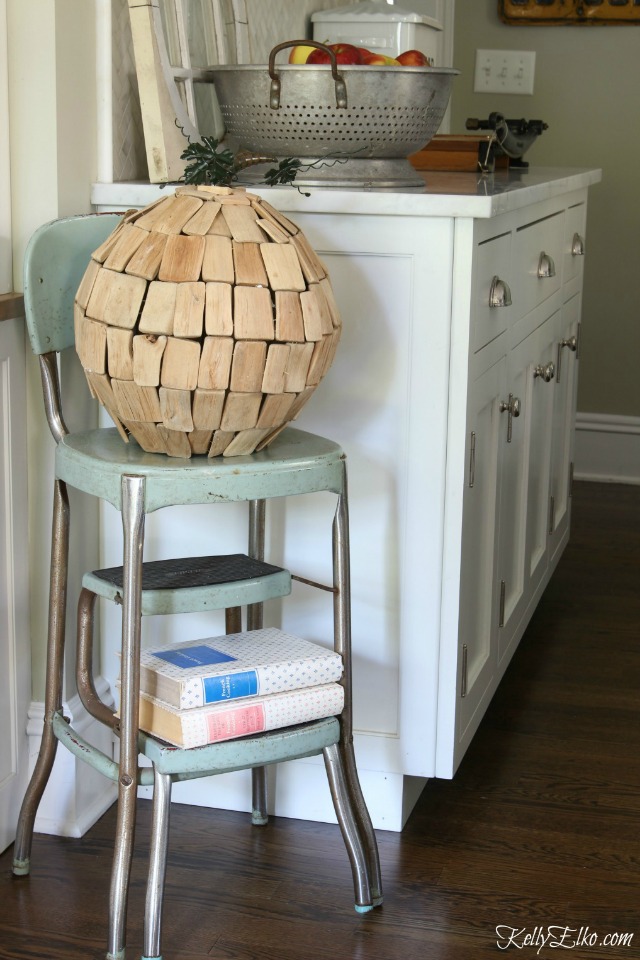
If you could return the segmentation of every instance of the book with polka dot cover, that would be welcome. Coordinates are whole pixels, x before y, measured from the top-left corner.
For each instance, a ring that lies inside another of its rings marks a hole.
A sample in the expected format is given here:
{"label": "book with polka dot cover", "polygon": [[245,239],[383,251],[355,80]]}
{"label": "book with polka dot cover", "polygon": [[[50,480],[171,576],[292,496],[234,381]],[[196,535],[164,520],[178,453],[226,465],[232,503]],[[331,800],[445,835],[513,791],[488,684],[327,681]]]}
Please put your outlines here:
{"label": "book with polka dot cover", "polygon": [[227,702],[220,702],[196,709],[180,710],[144,694],[140,696],[139,723],[142,730],[177,747],[194,748],[291,726],[341,714],[344,703],[344,690],[338,682]]}
{"label": "book with polka dot cover", "polygon": [[191,642],[175,643],[144,651],[141,656],[140,691],[180,710],[194,709],[218,702],[265,695],[335,682],[342,678],[342,657],[333,650],[273,628],[263,629],[207,638]]}

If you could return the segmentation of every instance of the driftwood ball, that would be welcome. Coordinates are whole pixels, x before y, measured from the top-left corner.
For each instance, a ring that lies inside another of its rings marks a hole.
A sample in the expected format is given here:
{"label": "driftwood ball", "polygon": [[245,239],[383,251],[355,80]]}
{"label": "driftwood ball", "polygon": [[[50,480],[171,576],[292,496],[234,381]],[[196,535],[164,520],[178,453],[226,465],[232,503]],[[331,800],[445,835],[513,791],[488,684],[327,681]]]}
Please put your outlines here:
{"label": "driftwood ball", "polygon": [[92,393],[109,413],[124,439],[134,438],[145,451],[179,457],[245,455],[265,447],[288,422],[295,418],[331,365],[341,333],[341,321],[326,269],[298,227],[262,199],[242,190],[220,187],[184,187],[143,209],[128,213],[91,259],[75,298],[75,344]]}

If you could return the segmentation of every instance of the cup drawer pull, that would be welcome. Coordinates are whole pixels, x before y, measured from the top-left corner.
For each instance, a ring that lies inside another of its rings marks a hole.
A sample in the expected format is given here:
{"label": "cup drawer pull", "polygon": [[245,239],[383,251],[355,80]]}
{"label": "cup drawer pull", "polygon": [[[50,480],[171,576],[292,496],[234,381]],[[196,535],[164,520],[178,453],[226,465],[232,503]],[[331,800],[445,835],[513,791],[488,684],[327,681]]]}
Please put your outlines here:
{"label": "cup drawer pull", "polygon": [[506,281],[502,280],[497,276],[493,276],[489,296],[489,307],[492,308],[506,307],[512,304],[511,292],[509,286]]}
{"label": "cup drawer pull", "polygon": [[552,257],[543,251],[540,254],[538,265],[538,277],[542,279],[554,277],[556,274],[555,264]]}

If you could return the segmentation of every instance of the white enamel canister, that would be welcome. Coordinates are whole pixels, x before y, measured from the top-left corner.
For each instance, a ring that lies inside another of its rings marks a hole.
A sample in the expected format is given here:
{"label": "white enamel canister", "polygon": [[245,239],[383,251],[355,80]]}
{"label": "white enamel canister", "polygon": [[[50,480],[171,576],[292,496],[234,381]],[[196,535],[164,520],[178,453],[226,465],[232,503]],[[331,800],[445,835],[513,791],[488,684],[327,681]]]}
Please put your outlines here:
{"label": "white enamel canister", "polygon": [[442,25],[435,19],[416,11],[404,6],[388,3],[384,0],[365,0],[345,7],[319,11],[311,15],[314,40],[330,43],[343,42],[364,47],[373,52],[394,58],[405,50],[418,49],[431,60],[434,66],[443,66],[438,63],[439,41]]}

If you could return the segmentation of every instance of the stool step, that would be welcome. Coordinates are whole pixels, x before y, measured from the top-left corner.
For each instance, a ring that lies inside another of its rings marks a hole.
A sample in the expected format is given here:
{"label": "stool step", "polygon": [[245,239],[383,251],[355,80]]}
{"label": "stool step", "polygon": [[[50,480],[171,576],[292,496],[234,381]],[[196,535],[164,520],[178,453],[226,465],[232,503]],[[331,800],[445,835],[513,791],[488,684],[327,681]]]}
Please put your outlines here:
{"label": "stool step", "polygon": [[185,780],[242,769],[317,755],[327,746],[338,743],[340,739],[340,722],[335,716],[245,737],[188,749],[174,747],[143,732],[139,733],[139,749],[161,773],[169,774],[177,781]]}
{"label": "stool step", "polygon": [[[263,602],[268,599],[288,595],[291,591],[291,576],[288,570],[242,554],[179,558],[142,563],[142,615],[149,615],[206,611]],[[123,567],[99,569],[83,576],[83,586],[98,595],[116,602],[122,602],[123,584]]]}

